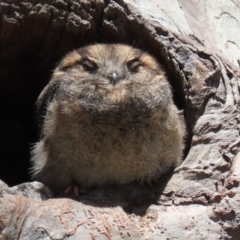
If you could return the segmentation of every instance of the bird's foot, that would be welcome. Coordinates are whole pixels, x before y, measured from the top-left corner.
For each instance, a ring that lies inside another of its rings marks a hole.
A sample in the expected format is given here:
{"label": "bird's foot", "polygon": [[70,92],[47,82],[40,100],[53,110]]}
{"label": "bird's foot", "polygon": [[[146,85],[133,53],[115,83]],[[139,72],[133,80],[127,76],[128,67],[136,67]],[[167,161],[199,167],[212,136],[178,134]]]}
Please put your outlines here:
{"label": "bird's foot", "polygon": [[64,191],[64,195],[69,196],[73,196],[78,197],[82,195],[84,195],[88,192],[86,190],[82,189],[76,185],[71,185],[67,187]]}
{"label": "bird's foot", "polygon": [[143,182],[144,185],[151,186],[155,186],[159,184],[160,183],[160,179],[159,178],[157,179],[150,179],[152,180],[148,179]]}

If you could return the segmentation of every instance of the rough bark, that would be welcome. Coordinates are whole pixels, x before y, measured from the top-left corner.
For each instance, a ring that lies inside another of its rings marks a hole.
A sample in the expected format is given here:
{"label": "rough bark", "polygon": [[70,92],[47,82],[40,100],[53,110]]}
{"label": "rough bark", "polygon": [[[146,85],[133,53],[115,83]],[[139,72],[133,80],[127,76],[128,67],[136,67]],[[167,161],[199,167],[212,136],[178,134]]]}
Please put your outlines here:
{"label": "rough bark", "polygon": [[[137,45],[155,55],[167,70],[174,92],[176,104],[183,110],[188,130],[186,141],[186,157],[182,165],[175,170],[173,174],[164,177],[155,187],[131,185],[114,188],[95,189],[77,199],[53,198],[50,191],[39,183],[27,183],[10,188],[1,181],[0,188],[0,239],[213,239],[240,239],[240,172],[239,81],[240,73],[237,67],[239,51],[238,43],[240,42],[234,31],[238,32],[240,17],[239,13],[240,9],[237,1],[190,1],[186,0],[172,1],[159,0],[89,1],[46,0],[39,3],[32,0],[18,3],[5,0],[0,3],[1,28],[0,43],[0,72],[4,88],[0,95],[8,91],[12,94],[20,86],[24,85],[25,77],[34,76],[34,84],[38,86],[37,93],[47,81],[49,73],[58,58],[71,49],[92,42],[124,42]],[[33,75],[28,75],[21,69],[33,67]],[[23,61],[25,56],[33,56],[37,62]],[[14,65],[17,72],[10,71]]]}

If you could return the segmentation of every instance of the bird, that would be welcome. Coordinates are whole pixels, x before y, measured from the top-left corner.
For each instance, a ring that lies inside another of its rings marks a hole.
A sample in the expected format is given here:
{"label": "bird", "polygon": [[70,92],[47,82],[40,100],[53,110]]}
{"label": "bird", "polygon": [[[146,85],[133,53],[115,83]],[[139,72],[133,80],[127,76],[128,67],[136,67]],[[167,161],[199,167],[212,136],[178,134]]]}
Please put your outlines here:
{"label": "bird", "polygon": [[81,189],[89,189],[111,185],[124,185],[132,182],[147,183],[151,184],[172,168],[180,165],[183,153],[185,128],[184,123],[173,100],[172,91],[164,68],[149,53],[125,44],[102,44],[98,43],[82,47],[67,54],[59,63],[55,69],[49,82],[38,97],[37,104],[38,112],[42,119],[40,130],[40,140],[33,146],[31,160],[31,176],[49,187],[55,194],[59,194],[70,186],[77,186]]}

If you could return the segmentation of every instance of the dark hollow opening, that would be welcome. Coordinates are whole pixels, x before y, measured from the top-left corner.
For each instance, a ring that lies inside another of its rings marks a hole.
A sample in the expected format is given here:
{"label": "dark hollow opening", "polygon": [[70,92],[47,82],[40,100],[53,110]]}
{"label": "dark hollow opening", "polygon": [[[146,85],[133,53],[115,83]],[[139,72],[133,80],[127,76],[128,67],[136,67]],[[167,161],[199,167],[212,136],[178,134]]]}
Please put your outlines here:
{"label": "dark hollow opening", "polygon": [[[166,67],[170,79],[175,78],[172,74],[166,61],[164,61],[164,53],[159,46],[155,46],[150,36],[144,36],[140,26],[135,23],[128,23],[121,15],[118,19],[117,10],[114,15],[114,18],[98,10],[100,13],[95,16],[96,22],[92,23],[90,30],[82,30],[77,32],[73,29],[67,31],[64,25],[60,31],[58,26],[54,27],[49,23],[41,35],[35,28],[42,22],[37,18],[25,23],[24,28],[19,30],[1,27],[3,29],[0,36],[0,107],[1,111],[0,124],[0,147],[1,155],[0,179],[12,186],[23,182],[30,181],[29,173],[30,163],[30,153],[31,145],[38,140],[38,132],[35,111],[35,103],[38,96],[50,79],[51,74],[58,61],[68,52],[76,48],[89,44],[98,42],[109,43],[126,43],[147,51],[154,55],[163,66]],[[174,100],[179,109],[185,109],[183,91],[176,81],[170,81],[174,91]],[[119,30],[115,32],[105,26],[103,20],[114,21]],[[6,8],[6,14],[9,14],[10,10]]]}

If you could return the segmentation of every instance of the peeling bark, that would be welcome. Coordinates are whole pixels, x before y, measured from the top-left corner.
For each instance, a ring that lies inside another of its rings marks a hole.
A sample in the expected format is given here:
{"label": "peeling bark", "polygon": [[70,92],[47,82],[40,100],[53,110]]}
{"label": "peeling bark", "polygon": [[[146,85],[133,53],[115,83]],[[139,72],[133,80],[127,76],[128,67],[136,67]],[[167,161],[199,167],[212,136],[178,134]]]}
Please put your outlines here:
{"label": "peeling bark", "polygon": [[39,183],[26,183],[11,188],[0,182],[0,239],[80,239],[144,239],[239,239],[240,233],[240,146],[239,83],[240,73],[237,67],[240,37],[233,34],[240,26],[239,1],[189,1],[139,0],[111,1],[95,0],[87,1],[47,0],[40,3],[33,1],[18,2],[5,0],[0,3],[0,72],[2,88],[0,92],[0,98],[4,100],[7,94],[23,96],[29,90],[24,81],[32,81],[30,86],[34,86],[36,96],[48,81],[50,72],[61,56],[67,52],[86,43],[99,42],[123,42],[136,45],[141,48],[150,51],[166,68],[173,88],[176,105],[183,110],[188,130],[186,153],[186,157],[182,164],[171,174],[162,178],[156,186],[149,187],[133,184],[113,188],[95,189],[77,199],[53,198],[49,189]]}

